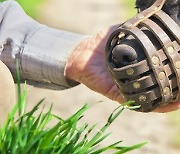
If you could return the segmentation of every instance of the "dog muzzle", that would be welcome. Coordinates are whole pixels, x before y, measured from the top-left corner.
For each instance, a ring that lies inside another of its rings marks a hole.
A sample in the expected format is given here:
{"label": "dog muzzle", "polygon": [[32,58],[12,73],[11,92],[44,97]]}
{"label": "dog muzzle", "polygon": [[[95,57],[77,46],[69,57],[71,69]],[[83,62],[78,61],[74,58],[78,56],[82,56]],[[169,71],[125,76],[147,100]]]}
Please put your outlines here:
{"label": "dog muzzle", "polygon": [[[165,0],[157,0],[152,6],[143,11],[139,13],[134,17],[121,25],[112,33],[107,43],[106,50],[106,64],[112,78],[115,83],[126,99],[135,102],[131,105],[140,105],[141,107],[135,110],[143,112],[148,112],[152,111],[157,107],[166,105],[172,102],[180,101],[180,27],[169,15],[165,13],[162,9],[165,3]],[[128,56],[128,52],[131,52],[131,56]]]}

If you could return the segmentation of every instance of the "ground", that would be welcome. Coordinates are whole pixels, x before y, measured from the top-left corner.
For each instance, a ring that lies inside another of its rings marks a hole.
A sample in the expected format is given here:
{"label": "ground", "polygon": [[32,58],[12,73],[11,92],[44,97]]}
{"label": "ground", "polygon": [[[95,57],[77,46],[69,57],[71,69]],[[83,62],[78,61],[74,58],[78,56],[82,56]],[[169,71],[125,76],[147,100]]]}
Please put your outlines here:
{"label": "ground", "polygon": [[[44,4],[39,14],[39,21],[53,27],[64,29],[80,33],[87,34],[94,34],[100,30],[105,28],[111,25],[119,23],[124,21],[127,13],[127,8],[120,6],[121,1],[113,0],[66,0],[48,0]],[[145,114],[132,111],[125,111],[108,130],[108,131],[113,133],[107,140],[104,144],[111,143],[117,140],[124,140],[123,145],[129,145],[134,144],[145,141],[150,142],[144,148],[139,151],[132,152],[132,154],[180,154],[180,149],[174,149],[170,146],[169,141],[171,137],[171,133],[175,130],[170,124],[169,126],[168,114],[163,114],[151,113]],[[54,113],[55,113],[65,118],[71,115],[85,103],[96,104],[91,107],[86,114],[84,119],[87,123],[92,124],[100,122],[99,128],[103,124],[112,111],[118,106],[118,103],[112,101],[90,90],[86,87],[82,85],[73,88],[68,90],[62,91],[54,91],[34,88],[29,86],[29,98],[28,96],[29,104],[27,105],[31,106],[42,98],[46,97],[47,106],[52,103],[54,104]],[[102,100],[104,102],[97,103]],[[180,111],[176,112],[180,115]]]}

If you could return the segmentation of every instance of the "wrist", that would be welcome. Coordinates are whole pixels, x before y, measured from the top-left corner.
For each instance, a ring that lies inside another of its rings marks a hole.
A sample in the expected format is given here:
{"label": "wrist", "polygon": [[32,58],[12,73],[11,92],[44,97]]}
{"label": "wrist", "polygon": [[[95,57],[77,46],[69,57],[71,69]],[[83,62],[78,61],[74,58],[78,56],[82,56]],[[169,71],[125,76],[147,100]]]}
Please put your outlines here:
{"label": "wrist", "polygon": [[71,53],[68,58],[65,66],[65,72],[64,70],[65,76],[67,79],[68,80],[79,82],[81,82],[81,79],[83,75],[83,73],[85,69],[86,65],[88,61],[88,56],[86,56],[86,51],[88,50],[89,46],[89,42],[91,38],[92,37],[88,37],[79,44],[76,47]]}
{"label": "wrist", "polygon": [[74,76],[75,72],[74,74],[74,70],[73,67],[74,69],[73,61],[71,55],[70,55],[66,63],[65,67],[64,74],[68,82],[71,81],[76,81],[75,77]]}

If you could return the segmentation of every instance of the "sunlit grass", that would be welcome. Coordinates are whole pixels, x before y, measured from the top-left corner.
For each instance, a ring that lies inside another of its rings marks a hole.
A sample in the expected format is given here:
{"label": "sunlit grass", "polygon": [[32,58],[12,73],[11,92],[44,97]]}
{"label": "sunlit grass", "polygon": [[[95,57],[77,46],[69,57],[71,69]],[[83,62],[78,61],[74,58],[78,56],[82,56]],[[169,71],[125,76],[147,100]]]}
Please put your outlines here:
{"label": "sunlit grass", "polygon": [[[79,122],[83,117],[84,112],[90,107],[86,104],[81,108],[74,114],[68,118],[64,119],[52,113],[52,105],[47,112],[41,111],[37,113],[44,100],[39,101],[36,106],[34,106],[32,110],[26,113],[26,106],[27,102],[26,98],[27,94],[27,90],[24,90],[21,94],[20,77],[19,71],[17,71],[17,81],[18,101],[13,109],[10,113],[5,123],[0,128],[0,153],[3,154],[67,154],[97,154],[105,152],[110,150],[117,154],[122,154],[140,148],[147,143],[143,143],[131,146],[121,146],[122,142],[121,140],[105,147],[100,148],[100,143],[106,139],[110,134],[103,134],[106,130],[126,108],[132,109],[137,107],[128,107],[129,103],[125,105],[121,105],[117,108],[114,111],[109,117],[105,125],[104,125],[98,132],[96,128],[97,124],[91,126],[87,123],[82,124],[84,125],[79,126]],[[54,126],[48,127],[48,123],[55,119],[58,122],[53,125]],[[90,135],[95,130],[95,134],[91,138]],[[18,69],[18,62],[17,67]]]}
{"label": "sunlit grass", "polygon": [[[109,117],[106,123],[93,137],[89,137],[92,131],[95,131],[96,125],[90,126],[86,123],[81,126],[78,126],[78,123],[83,116],[83,113],[90,107],[86,104],[74,114],[65,120],[60,117],[52,114],[52,106],[50,107],[48,112],[44,113],[42,110],[36,117],[35,114],[43,103],[43,100],[39,101],[37,105],[29,112],[26,112],[26,99],[27,91],[24,91],[20,96],[18,102],[14,108],[9,115],[7,120],[4,125],[0,129],[0,153],[3,154],[7,153],[16,154],[41,154],[39,153],[48,154],[52,154],[56,153],[61,154],[68,154],[66,153],[75,154],[98,154],[106,151],[113,150],[115,153],[120,154],[137,149],[141,148],[145,143],[134,145],[129,147],[121,145],[123,141],[119,141],[103,148],[99,148],[99,144],[107,138],[110,134],[103,134],[106,130],[122,112],[126,107],[124,106],[119,106]],[[58,121],[53,127],[49,128],[47,125],[52,119],[56,119]],[[18,113],[18,119],[15,118]],[[20,89],[20,85],[19,87],[18,92]]]}

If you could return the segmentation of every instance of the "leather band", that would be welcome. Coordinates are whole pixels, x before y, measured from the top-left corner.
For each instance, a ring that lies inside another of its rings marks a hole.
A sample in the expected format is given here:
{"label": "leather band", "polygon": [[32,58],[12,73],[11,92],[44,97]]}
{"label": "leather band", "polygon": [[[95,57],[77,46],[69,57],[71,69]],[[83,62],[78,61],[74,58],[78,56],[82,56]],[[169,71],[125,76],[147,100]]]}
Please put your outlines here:
{"label": "leather band", "polygon": [[[107,43],[106,50],[106,64],[111,75],[116,84],[120,90],[124,95],[126,99],[135,101],[134,105],[142,105],[137,111],[146,112],[151,111],[158,106],[162,106],[168,104],[173,101],[180,101],[180,28],[178,24],[167,14],[161,10],[166,0],[157,0],[152,6],[126,22],[117,28],[111,35]],[[120,68],[114,65],[112,58],[112,51],[116,45],[121,44],[121,41],[129,36],[135,38],[143,50],[147,58],[135,64],[128,65]],[[149,38],[149,36],[145,33],[144,29],[153,35],[153,38]],[[153,42],[158,42],[158,47],[157,45]]]}

